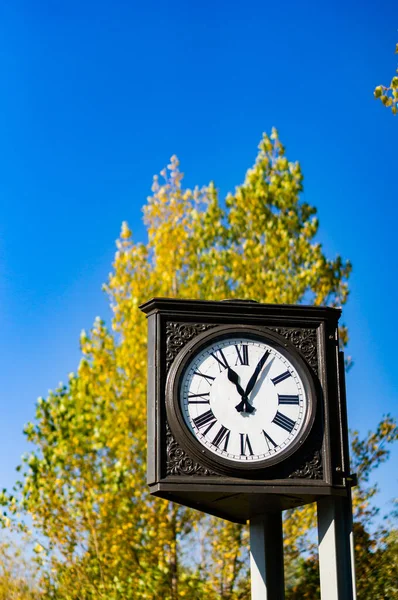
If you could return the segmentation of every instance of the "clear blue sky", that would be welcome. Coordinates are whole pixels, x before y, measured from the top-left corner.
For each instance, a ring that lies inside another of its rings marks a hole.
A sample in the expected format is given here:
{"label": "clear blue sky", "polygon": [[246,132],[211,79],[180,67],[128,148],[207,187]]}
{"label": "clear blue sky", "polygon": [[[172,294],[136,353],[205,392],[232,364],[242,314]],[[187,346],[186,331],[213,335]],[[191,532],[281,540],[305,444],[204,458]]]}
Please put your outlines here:
{"label": "clear blue sky", "polygon": [[[398,5],[395,1],[273,2],[256,1],[136,2],[131,0],[62,2],[15,0],[0,3],[0,55],[2,74],[0,99],[1,147],[0,299],[1,355],[0,487],[9,486],[15,478],[14,469],[26,447],[22,432],[23,424],[33,417],[35,399],[66,379],[79,363],[79,334],[99,314],[109,322],[109,310],[101,286],[109,273],[122,220],[128,220],[138,240],[144,236],[140,210],[150,190],[152,175],[162,169],[174,152],[179,156],[188,185],[204,184],[213,178],[223,195],[243,180],[245,170],[252,164],[262,132],[277,126],[290,160],[300,160],[305,178],[305,200],[317,207],[321,224],[319,236],[329,257],[338,253],[352,261],[351,296],[343,314],[351,335],[349,350],[356,362],[348,377],[349,425],[364,433],[374,426],[385,412],[397,412],[395,320],[398,296],[397,269],[397,141],[398,119],[372,98],[374,86],[389,82],[396,68],[395,44],[398,40]],[[380,473],[382,504],[397,493],[398,450]]]}

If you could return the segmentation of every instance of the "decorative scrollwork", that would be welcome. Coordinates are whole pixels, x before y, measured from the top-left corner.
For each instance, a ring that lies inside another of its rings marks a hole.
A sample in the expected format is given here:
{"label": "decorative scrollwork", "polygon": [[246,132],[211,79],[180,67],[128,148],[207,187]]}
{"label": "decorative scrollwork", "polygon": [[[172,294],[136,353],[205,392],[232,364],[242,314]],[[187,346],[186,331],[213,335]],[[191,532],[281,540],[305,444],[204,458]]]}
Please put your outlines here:
{"label": "decorative scrollwork", "polygon": [[289,475],[289,478],[295,478],[318,479],[323,479],[323,469],[321,452],[318,450],[313,453],[311,459],[309,456],[302,466]]}
{"label": "decorative scrollwork", "polygon": [[204,476],[215,475],[217,474],[201,466],[184,452],[175,440],[167,423],[166,426],[166,443],[167,465],[166,467],[167,475],[181,475],[185,476],[200,475]]}
{"label": "decorative scrollwork", "polygon": [[168,322],[166,325],[166,371],[168,372],[172,362],[179,352],[186,344],[188,342],[200,333],[201,333],[216,326],[212,324],[196,323],[172,322]]}
{"label": "decorative scrollwork", "polygon": [[303,329],[289,328],[276,328],[270,327],[274,332],[284,337],[292,343],[304,357],[316,374],[318,374],[318,364],[317,341],[317,333],[316,329],[302,328]]}

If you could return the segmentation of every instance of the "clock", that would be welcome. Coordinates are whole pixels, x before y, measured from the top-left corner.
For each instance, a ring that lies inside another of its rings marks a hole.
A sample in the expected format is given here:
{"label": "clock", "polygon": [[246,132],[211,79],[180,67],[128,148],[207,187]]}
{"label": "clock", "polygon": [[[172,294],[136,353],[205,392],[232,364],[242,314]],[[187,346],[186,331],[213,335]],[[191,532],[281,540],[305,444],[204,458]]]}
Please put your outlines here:
{"label": "clock", "polygon": [[148,319],[148,389],[147,482],[151,494],[233,521],[242,523],[267,511],[280,511],[316,501],[326,496],[347,496],[352,479],[350,474],[344,376],[344,354],[339,350],[338,326],[341,310],[329,307],[262,304],[238,300],[232,302],[159,298],[153,298],[140,306]]}
{"label": "clock", "polygon": [[230,475],[263,470],[285,460],[301,447],[311,430],[316,412],[316,397],[315,388],[310,371],[294,347],[283,338],[263,327],[230,325],[216,327],[199,335],[179,352],[170,369],[166,385],[166,406],[168,421],[174,435],[186,452],[214,471]]}

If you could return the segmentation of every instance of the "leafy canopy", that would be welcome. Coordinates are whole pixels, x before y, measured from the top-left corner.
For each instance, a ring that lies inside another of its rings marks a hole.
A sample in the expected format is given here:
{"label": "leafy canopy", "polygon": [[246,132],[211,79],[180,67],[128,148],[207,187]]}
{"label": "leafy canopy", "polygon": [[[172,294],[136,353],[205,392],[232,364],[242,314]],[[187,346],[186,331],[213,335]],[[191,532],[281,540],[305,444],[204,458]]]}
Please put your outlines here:
{"label": "leafy canopy", "polygon": [[[276,131],[263,136],[254,166],[247,171],[244,182],[221,202],[215,184],[193,189],[183,187],[183,176],[176,156],[153,182],[152,193],[143,210],[148,236],[146,243],[135,243],[127,223],[123,224],[113,267],[105,288],[113,311],[111,331],[98,318],[90,332],[81,334],[82,361],[70,380],[37,402],[36,421],[27,425],[25,432],[34,449],[24,459],[18,494],[1,496],[6,508],[2,523],[16,522],[19,513],[28,517],[18,528],[35,536],[35,556],[40,568],[43,597],[61,600],[163,598],[245,598],[248,584],[247,529],[149,496],[146,489],[146,322],[137,305],[155,295],[210,299],[249,298],[264,302],[342,305],[347,300],[350,263],[339,256],[329,260],[316,238],[318,226],[315,208],[300,200],[303,183],[300,165],[289,161]],[[286,545],[294,562],[303,536],[313,522],[314,511],[311,507],[286,517]]]}

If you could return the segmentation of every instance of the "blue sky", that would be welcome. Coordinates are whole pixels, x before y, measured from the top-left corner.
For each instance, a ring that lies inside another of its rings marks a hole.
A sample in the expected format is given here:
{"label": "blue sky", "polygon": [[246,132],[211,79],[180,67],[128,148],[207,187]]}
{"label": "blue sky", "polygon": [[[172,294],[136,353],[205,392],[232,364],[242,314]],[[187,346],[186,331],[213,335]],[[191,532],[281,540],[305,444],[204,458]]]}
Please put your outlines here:
{"label": "blue sky", "polygon": [[[314,2],[215,1],[165,3],[160,1],[62,2],[14,0],[0,4],[0,56],[2,71],[0,102],[0,195],[2,206],[0,228],[0,339],[2,419],[0,423],[1,487],[10,485],[16,477],[14,469],[26,447],[22,432],[23,424],[33,417],[35,399],[66,379],[79,363],[79,332],[100,315],[109,322],[109,310],[101,286],[109,273],[122,220],[128,220],[137,240],[145,238],[140,211],[150,190],[152,175],[160,171],[174,152],[179,156],[188,186],[215,180],[222,196],[239,184],[253,161],[262,132],[277,126],[290,160],[300,160],[304,175],[305,200],[317,207],[320,220],[319,239],[330,257],[340,254],[352,261],[351,296],[342,316],[352,335],[348,350],[356,364],[347,377],[350,426],[366,433],[387,412],[397,413],[395,319],[398,296],[397,269],[397,118],[372,98],[374,86],[390,81],[396,67],[395,45],[398,40],[398,6],[396,2]],[[378,475],[383,491],[379,501],[384,508],[397,491],[398,449]]]}

